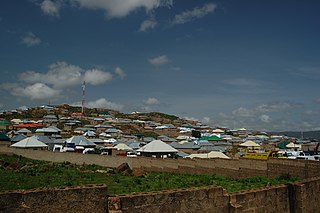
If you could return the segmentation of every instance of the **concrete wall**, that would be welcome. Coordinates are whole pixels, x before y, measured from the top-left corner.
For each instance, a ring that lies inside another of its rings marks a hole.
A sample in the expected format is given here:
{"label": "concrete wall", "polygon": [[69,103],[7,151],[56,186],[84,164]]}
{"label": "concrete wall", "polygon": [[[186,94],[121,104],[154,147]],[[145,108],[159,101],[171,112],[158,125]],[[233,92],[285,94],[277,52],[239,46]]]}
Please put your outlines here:
{"label": "concrete wall", "polygon": [[14,191],[4,192],[0,193],[0,212],[17,213],[47,213],[45,212],[56,213],[66,212],[71,213],[86,213],[90,212],[103,213],[107,212],[107,190],[106,186],[100,185],[102,186],[93,185],[95,186],[77,187],[70,188],[50,189],[42,189],[22,191]]}
{"label": "concrete wall", "polygon": [[0,212],[108,212],[114,213],[129,212],[217,212],[235,213],[284,212],[305,213],[318,212],[320,200],[320,162],[316,161],[273,159],[266,161],[249,159],[233,160],[215,159],[217,160],[197,159],[192,160],[178,159],[133,158],[67,153],[54,153],[47,151],[12,149],[5,147],[0,147],[0,153],[13,153],[35,159],[58,162],[67,161],[79,164],[96,164],[109,167],[116,167],[125,162],[135,169],[143,169],[149,171],[167,171],[183,173],[215,173],[220,175],[244,177],[256,175],[275,176],[286,173],[300,176],[304,178],[310,176],[315,177],[291,184],[283,185],[228,194],[220,187],[206,187],[133,194],[116,196],[108,198],[105,186],[65,189],[4,192],[0,194]]}
{"label": "concrete wall", "polygon": [[226,193],[224,189],[220,187],[202,187],[200,188],[184,189],[164,191],[159,192],[141,193],[126,195],[111,197],[108,198],[109,204],[109,213],[129,213],[133,212],[138,213],[164,213],[162,212],[171,213],[186,213],[201,212],[205,213],[220,212],[229,212],[229,197]]}
{"label": "concrete wall", "polygon": [[229,212],[236,213],[249,212],[256,213],[254,212],[269,213],[279,212],[283,213],[290,212],[290,203],[288,186],[280,185],[281,186],[276,186],[268,188],[258,189],[239,192],[230,194],[230,205],[234,208]]}
{"label": "concrete wall", "polygon": [[299,183],[293,184],[290,188],[289,186],[290,194],[290,198],[292,201],[292,205],[291,209],[295,209],[294,210],[295,213],[308,213],[319,212],[320,204],[320,198],[319,194],[320,190],[320,178],[318,177],[319,178],[314,178],[298,182]]}
{"label": "concrete wall", "polygon": [[108,204],[109,213],[128,213],[132,212],[141,213],[185,213],[200,212],[209,213],[213,212],[234,213],[272,213],[276,212],[287,213],[312,213],[319,212],[319,208],[320,196],[318,196],[320,188],[320,178],[314,178],[287,185],[282,185],[252,190],[243,191],[235,193],[227,194],[223,188],[219,187],[202,187],[196,188],[171,190],[158,192],[138,193],[109,197]]}
{"label": "concrete wall", "polygon": [[12,153],[34,159],[58,162],[68,161],[72,163],[81,164],[95,164],[107,167],[117,167],[123,163],[128,163],[132,169],[141,169],[147,171],[163,171],[181,173],[209,173],[237,178],[245,177],[258,176],[275,177],[284,174],[289,174],[299,176],[304,179],[314,177],[320,177],[320,162],[316,161],[281,159],[272,158],[267,160],[241,159],[162,159],[142,157],[134,158],[100,155],[94,155],[90,154],[86,155],[75,153],[54,153],[49,151],[31,150],[10,148],[5,146],[0,146],[0,153]]}
{"label": "concrete wall", "polygon": [[228,194],[222,187],[216,187],[212,186],[186,189],[169,190],[156,192],[138,193],[108,197],[106,186],[100,185],[96,185],[81,187],[50,189],[42,189],[22,191],[9,191],[0,193],[0,212],[21,213],[41,213],[45,212],[58,213],[63,212],[86,213],[90,212],[95,213],[109,212],[110,213],[160,213],[164,212],[169,213],[187,213],[200,212],[209,213],[213,212],[234,213],[272,213],[276,212],[289,213],[314,213],[319,211],[320,196],[318,196],[320,188],[320,177],[302,181],[287,185],[282,185]]}

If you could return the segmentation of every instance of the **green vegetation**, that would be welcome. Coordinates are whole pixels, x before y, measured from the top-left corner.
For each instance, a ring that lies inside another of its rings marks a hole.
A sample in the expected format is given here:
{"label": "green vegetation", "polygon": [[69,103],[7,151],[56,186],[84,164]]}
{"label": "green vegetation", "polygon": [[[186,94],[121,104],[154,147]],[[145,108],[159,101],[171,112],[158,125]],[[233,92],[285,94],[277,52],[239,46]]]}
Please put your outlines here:
{"label": "green vegetation", "polygon": [[153,112],[149,113],[150,116],[154,116],[163,118],[171,120],[171,121],[179,119],[180,118],[174,115],[171,115],[163,113],[157,112]]}
{"label": "green vegetation", "polygon": [[241,179],[237,180],[211,174],[192,174],[194,175],[153,172],[141,174],[140,176],[126,175],[116,172],[116,170],[95,165],[75,165],[68,162],[56,163],[32,160],[17,156],[0,155],[0,191],[20,189],[45,188],[73,186],[91,184],[107,184],[109,195],[132,193],[132,192],[155,191],[169,189],[186,188],[212,185],[224,187],[228,192],[232,192],[249,189],[263,187],[269,184],[276,185],[296,181],[298,179],[287,174],[282,175],[275,179],[271,179],[263,177],[254,177]]}

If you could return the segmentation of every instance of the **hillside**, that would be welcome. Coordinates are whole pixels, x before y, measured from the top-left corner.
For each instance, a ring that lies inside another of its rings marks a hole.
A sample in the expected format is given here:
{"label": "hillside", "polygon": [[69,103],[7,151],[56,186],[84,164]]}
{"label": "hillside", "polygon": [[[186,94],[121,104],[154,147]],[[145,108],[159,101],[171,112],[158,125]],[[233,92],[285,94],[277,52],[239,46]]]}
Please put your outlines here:
{"label": "hillside", "polygon": [[292,131],[284,131],[282,132],[267,132],[270,134],[274,134],[285,135],[289,137],[300,138],[303,134],[303,138],[308,139],[315,139],[319,140],[320,138],[320,131],[308,131],[304,132]]}

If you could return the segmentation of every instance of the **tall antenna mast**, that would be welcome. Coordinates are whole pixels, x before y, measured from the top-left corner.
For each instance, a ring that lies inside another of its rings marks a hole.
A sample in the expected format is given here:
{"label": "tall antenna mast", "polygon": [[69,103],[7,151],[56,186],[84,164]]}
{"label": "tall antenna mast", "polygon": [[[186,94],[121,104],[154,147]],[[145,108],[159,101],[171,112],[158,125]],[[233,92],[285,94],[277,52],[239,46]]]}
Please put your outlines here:
{"label": "tall antenna mast", "polygon": [[82,86],[82,109],[81,113],[84,115],[85,100],[85,88],[86,84],[84,80]]}

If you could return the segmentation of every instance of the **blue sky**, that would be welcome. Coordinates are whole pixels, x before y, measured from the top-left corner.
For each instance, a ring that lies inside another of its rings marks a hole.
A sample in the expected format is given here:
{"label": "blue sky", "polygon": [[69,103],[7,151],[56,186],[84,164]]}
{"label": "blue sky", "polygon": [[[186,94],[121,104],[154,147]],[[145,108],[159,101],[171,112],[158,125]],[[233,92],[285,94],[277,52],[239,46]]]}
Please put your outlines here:
{"label": "blue sky", "polygon": [[82,81],[86,80],[86,106],[91,107],[102,107],[115,109],[124,112],[141,111],[158,111],[201,121],[210,125],[234,128],[244,127],[250,129],[270,131],[293,130],[320,130],[320,96],[319,92],[320,68],[320,2],[315,0],[304,1],[298,0],[267,1],[245,0],[91,0],[2,0],[0,4],[0,78],[1,109],[13,109],[23,106],[31,107],[50,103],[55,104],[79,104],[81,100]]}

